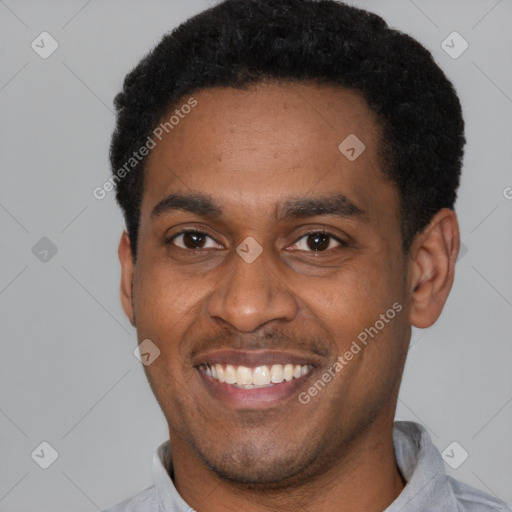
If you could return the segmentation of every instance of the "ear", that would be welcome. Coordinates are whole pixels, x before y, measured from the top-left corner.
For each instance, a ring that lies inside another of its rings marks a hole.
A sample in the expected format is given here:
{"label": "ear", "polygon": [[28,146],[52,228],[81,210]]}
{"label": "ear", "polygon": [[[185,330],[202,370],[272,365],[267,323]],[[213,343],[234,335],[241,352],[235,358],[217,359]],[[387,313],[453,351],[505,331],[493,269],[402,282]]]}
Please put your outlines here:
{"label": "ear", "polygon": [[118,254],[121,265],[121,278],[120,291],[122,307],[131,324],[135,327],[135,320],[132,296],[133,289],[134,267],[129,237],[127,232],[123,230],[118,249]]}
{"label": "ear", "polygon": [[452,286],[454,278],[455,266],[460,244],[460,236],[458,222],[455,212],[451,209],[443,208],[436,213],[427,227],[416,236],[411,246],[408,268],[408,275],[409,291],[411,299],[410,322],[413,326],[420,328],[426,328],[435,323],[441,313]]}

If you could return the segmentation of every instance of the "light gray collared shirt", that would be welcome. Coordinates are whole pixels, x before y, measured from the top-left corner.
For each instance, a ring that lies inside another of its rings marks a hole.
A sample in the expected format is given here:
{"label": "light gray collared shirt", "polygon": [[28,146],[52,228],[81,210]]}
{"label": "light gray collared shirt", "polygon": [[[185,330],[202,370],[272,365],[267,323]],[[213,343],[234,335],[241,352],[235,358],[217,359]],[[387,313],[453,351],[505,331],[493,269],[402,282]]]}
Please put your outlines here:
{"label": "light gray collared shirt", "polygon": [[[512,508],[489,495],[456,480],[446,474],[443,459],[433,444],[425,428],[415,422],[401,422],[394,423],[393,440],[396,460],[402,475],[407,483],[400,495],[384,512],[469,512],[510,511]],[[153,457],[153,473],[154,485],[104,512],[195,512],[181,497],[172,481],[166,468],[171,468],[171,454],[169,440],[159,446]]]}

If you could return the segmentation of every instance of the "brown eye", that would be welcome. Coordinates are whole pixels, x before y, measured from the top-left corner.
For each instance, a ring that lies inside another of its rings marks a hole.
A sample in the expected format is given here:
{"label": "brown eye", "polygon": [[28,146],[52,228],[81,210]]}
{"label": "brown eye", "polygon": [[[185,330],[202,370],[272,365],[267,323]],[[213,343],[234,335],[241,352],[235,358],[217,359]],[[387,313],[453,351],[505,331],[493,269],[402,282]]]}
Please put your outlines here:
{"label": "brown eye", "polygon": [[314,232],[303,235],[292,247],[295,249],[308,252],[324,252],[337,246],[346,246],[347,244],[332,234],[324,232]]}
{"label": "brown eye", "polygon": [[330,236],[319,233],[318,234],[308,235],[307,240],[307,246],[312,250],[316,251],[320,251],[327,250],[330,244]]}
{"label": "brown eye", "polygon": [[218,244],[211,237],[205,233],[197,231],[185,231],[175,235],[167,242],[183,249],[193,250],[208,248],[217,248]]}

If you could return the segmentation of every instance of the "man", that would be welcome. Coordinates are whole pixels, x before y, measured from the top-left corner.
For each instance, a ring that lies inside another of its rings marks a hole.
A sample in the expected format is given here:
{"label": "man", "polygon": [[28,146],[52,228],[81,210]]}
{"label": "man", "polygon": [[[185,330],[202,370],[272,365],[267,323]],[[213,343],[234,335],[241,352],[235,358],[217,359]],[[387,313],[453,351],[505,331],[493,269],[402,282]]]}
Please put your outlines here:
{"label": "man", "polygon": [[412,326],[427,328],[438,319],[452,286],[460,235],[454,208],[465,139],[460,104],[451,84],[421,44],[389,27],[376,15],[329,0],[228,0],[187,21],[160,42],[126,78],[122,92],[116,97],[117,125],[110,148],[113,177],[127,226],[119,245],[122,305],[137,332],[147,378],[169,425],[169,440],[159,447],[153,461],[155,485],[109,511],[308,511],[482,511],[506,509],[496,499],[447,477],[441,457],[420,424],[393,421]]}

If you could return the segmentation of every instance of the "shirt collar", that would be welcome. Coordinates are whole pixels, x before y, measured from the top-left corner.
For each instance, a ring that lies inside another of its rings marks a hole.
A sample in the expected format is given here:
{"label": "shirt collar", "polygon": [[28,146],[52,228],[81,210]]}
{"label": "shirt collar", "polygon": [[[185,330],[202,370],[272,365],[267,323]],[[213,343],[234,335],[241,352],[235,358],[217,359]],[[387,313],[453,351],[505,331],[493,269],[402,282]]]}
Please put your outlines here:
{"label": "shirt collar", "polygon": [[[420,510],[424,512],[452,512],[457,509],[456,500],[444,469],[444,463],[439,453],[433,444],[426,429],[417,423],[400,421],[394,423],[393,436],[393,441],[397,465],[406,482],[406,486],[398,497],[384,512],[410,512]],[[171,469],[171,452],[169,439],[159,446],[153,457],[153,477],[159,500],[159,512],[194,512],[181,497],[177,491],[169,475],[167,468]]]}
{"label": "shirt collar", "polygon": [[444,463],[437,449],[433,444],[428,433],[424,427],[414,422],[399,421],[394,423],[393,436],[394,449],[397,465],[406,483],[405,488],[393,503],[384,512],[409,512],[421,510],[423,512],[451,512],[458,509],[457,502],[445,471]]}
{"label": "shirt collar", "polygon": [[159,506],[158,512],[193,512],[193,510],[180,496],[175,487],[170,475],[172,468],[170,441],[168,439],[158,447],[153,457],[153,478],[156,490],[158,494]]}

